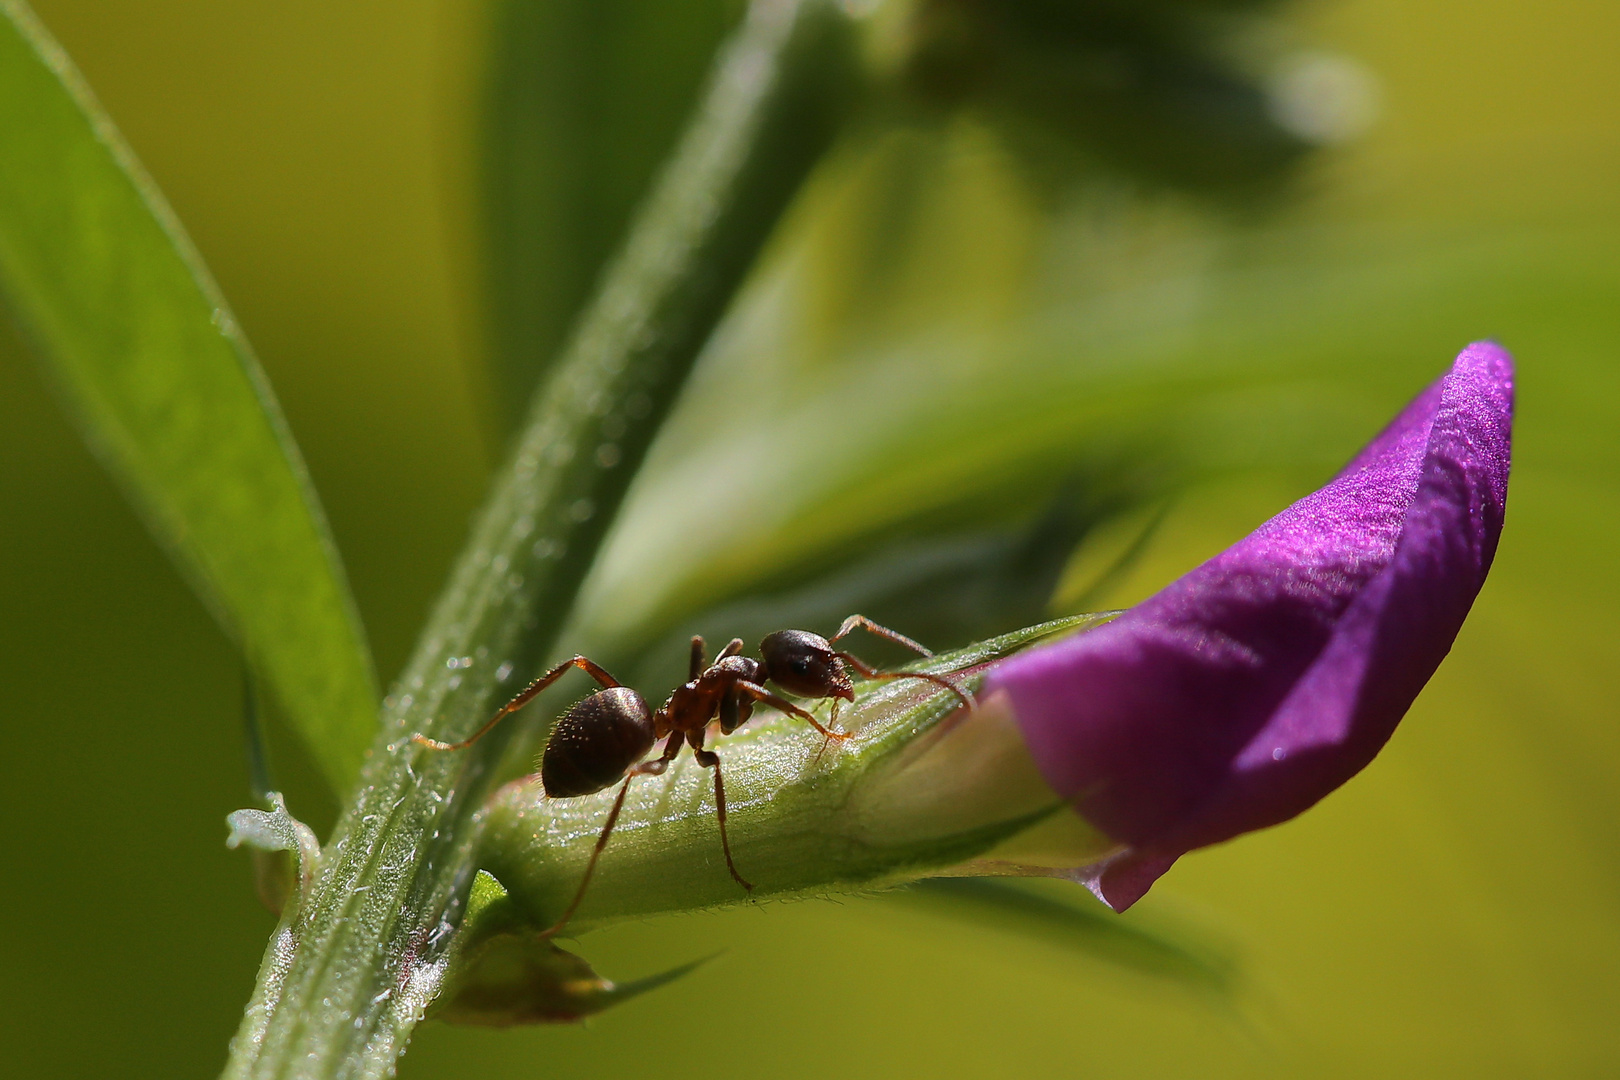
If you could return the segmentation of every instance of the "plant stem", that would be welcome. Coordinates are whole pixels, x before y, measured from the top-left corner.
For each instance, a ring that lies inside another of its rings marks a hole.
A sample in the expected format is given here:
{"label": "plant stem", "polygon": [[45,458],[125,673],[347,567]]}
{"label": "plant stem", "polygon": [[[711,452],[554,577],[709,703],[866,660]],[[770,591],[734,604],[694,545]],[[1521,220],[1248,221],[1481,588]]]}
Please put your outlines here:
{"label": "plant stem", "polygon": [[474,819],[504,739],[500,733],[466,753],[437,754],[408,741],[415,731],[451,741],[473,730],[548,652],[637,467],[699,352],[792,196],[834,136],[840,107],[854,81],[852,30],[836,5],[819,0],[754,0],[745,23],[722,53],[706,97],[542,393],[405,672],[384,706],[383,727],[362,771],[360,786],[333,833],[311,893],[291,906],[273,940],[224,1074],[231,1078],[388,1076],[439,981],[474,868]]}

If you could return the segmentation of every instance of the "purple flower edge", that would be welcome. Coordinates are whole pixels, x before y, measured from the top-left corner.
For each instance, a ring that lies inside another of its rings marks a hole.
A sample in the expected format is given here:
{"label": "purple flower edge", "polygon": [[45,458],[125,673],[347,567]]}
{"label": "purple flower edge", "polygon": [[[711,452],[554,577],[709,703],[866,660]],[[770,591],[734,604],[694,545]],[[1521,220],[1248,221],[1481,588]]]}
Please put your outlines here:
{"label": "purple flower edge", "polygon": [[1013,657],[991,672],[987,692],[1006,691],[1029,747],[1047,782],[1122,848],[1108,859],[1074,874],[1119,912],[1133,904],[1183,853],[1294,817],[1350,778],[1375,756],[1449,650],[1491,566],[1503,520],[1510,463],[1514,372],[1510,354],[1491,342],[1473,344],[1327,485],[1282,512],[1242,541],[1104,626]]}

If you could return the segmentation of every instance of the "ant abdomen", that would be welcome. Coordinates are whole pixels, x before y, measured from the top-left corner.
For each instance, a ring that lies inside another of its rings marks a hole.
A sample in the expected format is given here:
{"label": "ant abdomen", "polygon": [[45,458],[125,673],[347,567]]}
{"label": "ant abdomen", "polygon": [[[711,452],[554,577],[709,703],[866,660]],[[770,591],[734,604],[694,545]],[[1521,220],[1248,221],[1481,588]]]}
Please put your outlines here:
{"label": "ant abdomen", "polygon": [[626,686],[606,688],[577,702],[557,721],[542,755],[541,778],[547,796],[557,798],[577,797],[597,792],[617,782],[653,748],[656,733],[649,707],[639,694]]}

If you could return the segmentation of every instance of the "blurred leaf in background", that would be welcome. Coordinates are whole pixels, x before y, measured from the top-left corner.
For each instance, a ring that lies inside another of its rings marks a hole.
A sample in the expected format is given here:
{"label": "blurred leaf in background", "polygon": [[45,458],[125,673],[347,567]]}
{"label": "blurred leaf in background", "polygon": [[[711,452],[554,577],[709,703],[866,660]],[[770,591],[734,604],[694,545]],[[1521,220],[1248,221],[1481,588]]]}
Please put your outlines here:
{"label": "blurred leaf in background", "polygon": [[[438,77],[454,61],[455,30],[426,5],[295,5],[256,11],[204,3],[125,7],[59,4],[40,9],[184,222],[265,364],[327,509],[383,673],[397,669],[463,535],[487,466],[461,347],[449,213],[438,206],[440,118],[456,110]],[[246,858],[221,850],[223,816],[249,799],[241,731],[243,699],[241,658],[81,443],[9,317],[0,319],[0,533],[0,641],[7,687],[0,715],[8,733],[31,733],[0,767],[0,819],[8,823],[8,871],[0,875],[0,910],[33,929],[0,954],[0,1053],[10,1070],[36,1067],[65,1075],[214,1074],[220,1067],[272,923],[253,897]],[[334,810],[325,780],[280,723],[270,723],[273,757],[291,806],[324,835]],[[94,1015],[98,1038],[87,1040],[55,1023]]]}
{"label": "blurred leaf in background", "polygon": [[[1060,571],[1057,603],[1128,604],[1223,547],[1321,480],[1468,340],[1494,335],[1518,355],[1523,382],[1514,490],[1497,568],[1453,654],[1376,766],[1298,822],[1186,859],[1124,923],[1164,918],[1228,943],[1246,978],[1245,1018],[1034,938],[970,930],[886,899],[776,906],[615,927],[584,941],[592,965],[628,979],[727,948],[677,992],[720,1007],[705,1044],[659,1055],[666,1075],[1316,1075],[1603,1075],[1620,1063],[1612,1021],[1620,946],[1616,707],[1613,536],[1620,527],[1616,278],[1620,87],[1610,55],[1620,20],[1607,6],[1342,2],[1256,9],[1252,106],[1294,117],[1323,85],[1377,90],[1378,123],[1302,165],[1291,191],[1264,216],[1118,166],[1123,155],[1076,143],[1006,93],[921,99],[853,133],[815,180],[711,350],[627,505],[567,641],[643,657],[655,692],[657,648],[697,619],[767,623],[846,577],[927,582],[927,567],[1049,567],[1034,556],[947,559],[954,551],[1016,551],[1048,521],[1081,549]],[[474,184],[442,150],[472,143],[475,10],[457,5],[279,5],[275,13],[175,0],[127,11],[54,0],[39,5],[179,209],[264,356],[330,511],[385,671],[395,667],[483,483],[470,354]],[[9,715],[30,741],[5,769],[6,820],[22,820],[13,857],[62,883],[46,897],[27,875],[5,875],[4,908],[35,931],[0,958],[7,1059],[65,1075],[205,1073],[217,1065],[266,931],[239,866],[219,853],[218,816],[240,804],[229,716],[239,695],[226,650],[52,414],[13,345],[5,351],[1,541],[16,573],[0,580]],[[648,1031],[670,1004],[655,993],[576,1030],[491,1034],[425,1026],[401,1069],[405,1075],[586,1076],[644,1073]],[[161,749],[131,737],[179,710],[197,737]],[[117,703],[61,698],[93,665]],[[65,1024],[99,1008],[102,1041]],[[1219,19],[1242,5],[1185,4]]]}
{"label": "blurred leaf in background", "polygon": [[[1146,235],[1125,225],[1126,243],[1157,249],[1084,252],[1100,275],[1142,273],[1142,255],[1199,259],[1238,215],[1264,215],[1313,144],[1283,124],[1260,66],[1268,51],[1244,45],[1265,29],[1246,13],[1253,5],[979,3],[935,0],[878,9],[871,49],[879,73],[866,115],[803,206],[796,229],[719,342],[707,383],[669,443],[702,447],[645,517],[629,516],[585,604],[579,637],[603,654],[637,661],[636,676],[652,684],[676,677],[689,634],[753,636],[790,622],[830,627],[855,608],[949,644],[981,638],[1045,619],[1075,543],[1108,521],[1160,501],[1202,464],[1206,448],[1169,446],[1153,432],[1106,431],[1071,388],[1088,374],[1068,356],[1031,363],[1009,352],[1009,331],[1039,318],[1039,263],[1054,252],[1045,235],[1059,214],[1116,222],[1123,211],[1154,219]],[[625,563],[639,558],[646,574],[615,582]],[[760,514],[773,517],[769,533],[753,534]],[[696,483],[699,471],[724,483]]]}
{"label": "blurred leaf in background", "polygon": [[606,4],[583,0],[492,0],[488,10],[488,53],[482,103],[480,171],[493,396],[500,422],[512,427],[523,414],[541,372],[558,349],[608,258],[616,251],[630,216],[686,121],[718,44],[743,11],[737,0],[663,0],[633,4]]}
{"label": "blurred leaf in background", "polygon": [[177,222],[61,50],[23,5],[7,2],[0,14],[0,290],[99,456],[272,691],[335,792],[351,787],[375,729],[378,697],[368,648],[321,510],[277,403],[233,316]]}
{"label": "blurred leaf in background", "polygon": [[901,75],[912,91],[937,107],[976,107],[993,117],[1033,174],[1058,183],[1078,170],[1104,169],[1129,175],[1140,183],[1244,201],[1277,190],[1289,170],[1321,139],[1279,108],[1261,70],[1276,50],[1267,23],[1254,17],[1281,7],[1277,0],[1090,0],[1078,3],[1062,0],[919,0],[909,13]]}

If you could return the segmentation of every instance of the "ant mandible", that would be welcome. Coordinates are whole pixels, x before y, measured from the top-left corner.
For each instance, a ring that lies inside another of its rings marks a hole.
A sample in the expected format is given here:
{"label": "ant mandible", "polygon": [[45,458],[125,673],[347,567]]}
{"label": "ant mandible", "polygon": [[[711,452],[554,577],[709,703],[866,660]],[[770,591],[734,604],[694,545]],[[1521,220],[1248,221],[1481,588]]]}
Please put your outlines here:
{"label": "ant mandible", "polygon": [[[750,719],[755,704],[761,702],[809,723],[828,740],[844,741],[849,734],[822,725],[813,715],[764,687],[770,681],[796,697],[833,700],[833,723],[841,702],[855,700],[847,665],[868,679],[921,678],[947,688],[971,708],[973,699],[950,680],[935,674],[878,671],[848,652],[834,649],[832,644],[859,628],[929,657],[932,653],[916,642],[861,615],[851,615],[830,640],[800,629],[772,632],[760,644],[761,661],[740,655],[745,643],[739,638],[728,643],[712,665],[707,663],[704,638],[692,637],[688,681],[674,690],[655,713],[643,698],[589,658],[578,655],[546,672],[522,690],[471,737],[451,744],[415,734],[412,741],[437,750],[460,750],[472,745],[508,715],[524,707],[568,670],[579,667],[604,687],[571,706],[555,724],[542,755],[540,777],[547,798],[570,798],[593,794],[623,780],[574,896],[558,921],[540,936],[550,938],[562,930],[578,908],[624,804],[630,782],[637,776],[663,774],[684,745],[691,746],[699,765],[713,770],[716,814],[725,861],[732,877],[748,892],[754,887],[737,872],[728,841],[723,779],[718,755],[704,746],[708,724],[718,718],[721,734],[729,734]],[[666,739],[659,758],[643,760],[659,739]]]}

